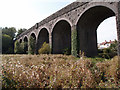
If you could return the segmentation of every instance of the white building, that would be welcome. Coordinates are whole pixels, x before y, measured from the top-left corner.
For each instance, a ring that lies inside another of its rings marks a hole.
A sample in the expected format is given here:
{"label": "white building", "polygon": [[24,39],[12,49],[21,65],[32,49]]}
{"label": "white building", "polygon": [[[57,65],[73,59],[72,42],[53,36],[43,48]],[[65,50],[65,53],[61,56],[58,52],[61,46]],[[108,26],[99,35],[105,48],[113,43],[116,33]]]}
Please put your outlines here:
{"label": "white building", "polygon": [[102,49],[110,47],[111,44],[115,42],[110,40],[108,43],[105,39],[105,42],[99,43],[98,45],[98,49]]}

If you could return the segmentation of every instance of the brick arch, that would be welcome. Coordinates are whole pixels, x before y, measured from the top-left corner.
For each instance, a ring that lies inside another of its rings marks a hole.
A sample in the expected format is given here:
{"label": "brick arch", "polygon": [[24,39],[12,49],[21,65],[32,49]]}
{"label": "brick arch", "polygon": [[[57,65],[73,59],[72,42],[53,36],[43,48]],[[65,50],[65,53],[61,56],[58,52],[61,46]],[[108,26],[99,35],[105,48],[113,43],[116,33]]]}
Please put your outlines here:
{"label": "brick arch", "polygon": [[36,41],[36,36],[37,36],[35,32],[31,32],[29,38],[30,40],[30,36],[33,36],[35,39]]}
{"label": "brick arch", "polygon": [[72,24],[73,25],[69,19],[65,18],[59,18],[61,19],[56,19],[58,20],[54,22],[56,23],[53,23],[51,31],[52,34],[53,29],[58,22],[62,20],[67,21],[70,25],[72,28]]}
{"label": "brick arch", "polygon": [[27,37],[27,40],[29,40],[27,35],[26,34],[23,38],[23,40],[24,42]]}
{"label": "brick arch", "polygon": [[39,49],[40,49],[44,42],[49,43],[49,30],[46,28],[41,28],[39,31],[37,39],[37,40],[36,44],[37,42],[36,46],[37,44],[37,50],[36,48],[37,52],[36,50],[37,54]]}
{"label": "brick arch", "polygon": [[117,8],[116,7],[111,5],[104,2],[105,3],[99,3],[99,2],[95,4],[91,4],[84,9],[80,14],[78,17],[75,18],[77,18],[75,22],[75,24],[76,26],[80,18],[85,12],[94,7],[101,6],[108,8],[116,14],[117,10]]}
{"label": "brick arch", "polygon": [[41,30],[45,28],[49,34],[51,33],[48,27],[46,26],[41,26],[43,27],[39,27],[38,30],[37,35],[36,36],[38,40],[38,36]]}
{"label": "brick arch", "polygon": [[69,49],[67,50],[69,55],[70,53],[71,55],[71,25],[69,24],[70,23],[65,20],[61,20],[57,22],[54,27],[52,31],[52,53],[55,54],[63,54],[65,49]]}
{"label": "brick arch", "polygon": [[95,6],[90,6],[89,9],[84,10],[82,14],[81,12],[81,14],[77,23],[76,22],[78,37],[78,54],[80,50],[81,51],[85,53],[85,55],[89,57],[96,56],[98,52],[97,47],[97,31],[96,31],[101,22],[110,17],[115,16],[115,11],[112,11],[114,10],[103,5],[93,5]]}

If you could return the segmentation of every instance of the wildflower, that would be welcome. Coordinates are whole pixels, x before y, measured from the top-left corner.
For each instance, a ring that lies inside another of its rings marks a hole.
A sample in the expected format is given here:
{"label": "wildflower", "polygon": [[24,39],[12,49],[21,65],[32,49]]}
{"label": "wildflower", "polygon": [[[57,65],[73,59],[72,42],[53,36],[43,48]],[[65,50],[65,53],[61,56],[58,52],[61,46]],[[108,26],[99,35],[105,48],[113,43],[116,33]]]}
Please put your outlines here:
{"label": "wildflower", "polygon": [[39,75],[38,73],[36,77],[39,79]]}
{"label": "wildflower", "polygon": [[53,81],[54,84],[56,81],[56,76]]}
{"label": "wildflower", "polygon": [[19,65],[22,67],[23,67],[23,65]]}
{"label": "wildflower", "polygon": [[34,76],[34,72],[32,72],[32,76]]}
{"label": "wildflower", "polygon": [[18,62],[17,60],[18,64],[20,64],[19,60]]}
{"label": "wildflower", "polygon": [[18,67],[17,63],[16,66],[17,67]]}
{"label": "wildflower", "polygon": [[37,68],[37,66],[34,67]]}

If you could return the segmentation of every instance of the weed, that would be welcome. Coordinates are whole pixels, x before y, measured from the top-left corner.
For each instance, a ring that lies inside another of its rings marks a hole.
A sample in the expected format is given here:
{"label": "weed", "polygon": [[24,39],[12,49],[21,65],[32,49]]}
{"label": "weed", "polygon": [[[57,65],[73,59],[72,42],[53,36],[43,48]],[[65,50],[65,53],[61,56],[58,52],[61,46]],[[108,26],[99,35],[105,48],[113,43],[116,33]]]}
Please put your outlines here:
{"label": "weed", "polygon": [[19,88],[98,88],[96,87],[103,88],[119,88],[120,86],[119,72],[116,70],[118,70],[117,65],[118,60],[117,57],[115,57],[111,60],[102,59],[98,58],[85,58],[81,59],[73,57],[74,56],[58,55],[52,55],[43,54],[39,55],[3,55],[2,58],[2,82],[3,80],[2,86],[6,88],[12,87]]}

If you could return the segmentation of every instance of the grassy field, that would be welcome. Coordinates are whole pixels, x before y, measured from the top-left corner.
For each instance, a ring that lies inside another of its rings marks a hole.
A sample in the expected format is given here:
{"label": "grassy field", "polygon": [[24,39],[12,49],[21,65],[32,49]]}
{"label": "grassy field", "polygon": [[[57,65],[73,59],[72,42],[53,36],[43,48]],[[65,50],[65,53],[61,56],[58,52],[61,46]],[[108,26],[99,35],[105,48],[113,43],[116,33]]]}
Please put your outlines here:
{"label": "grassy field", "polygon": [[120,88],[120,72],[116,71],[118,70],[117,66],[118,62],[117,56],[110,60],[98,58],[76,58],[72,56],[60,55],[3,55],[2,58],[2,87],[8,88],[12,87],[19,88]]}

